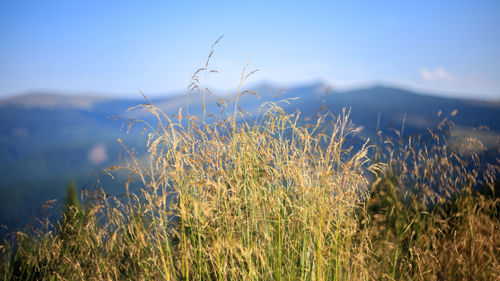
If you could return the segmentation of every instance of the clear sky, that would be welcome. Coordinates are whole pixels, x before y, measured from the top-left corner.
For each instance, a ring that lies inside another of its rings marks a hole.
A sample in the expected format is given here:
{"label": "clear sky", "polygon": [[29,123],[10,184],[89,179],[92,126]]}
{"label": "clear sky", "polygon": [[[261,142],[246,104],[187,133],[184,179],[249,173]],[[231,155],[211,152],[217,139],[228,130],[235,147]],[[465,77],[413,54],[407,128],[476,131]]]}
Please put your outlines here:
{"label": "clear sky", "polygon": [[356,1],[158,1],[80,1],[0,0],[0,97],[35,90],[54,90],[72,93],[90,92],[134,96],[141,90],[152,95],[185,89],[194,70],[203,66],[211,45],[220,35],[226,34],[214,53],[213,66],[221,73],[209,76],[207,84],[220,89],[236,88],[242,68],[249,59],[252,67],[260,70],[251,80],[256,83],[265,80],[289,87],[314,81],[324,81],[339,89],[378,84],[392,85],[471,98],[500,99],[500,1],[463,1],[459,0],[445,1],[386,1],[382,0]]}

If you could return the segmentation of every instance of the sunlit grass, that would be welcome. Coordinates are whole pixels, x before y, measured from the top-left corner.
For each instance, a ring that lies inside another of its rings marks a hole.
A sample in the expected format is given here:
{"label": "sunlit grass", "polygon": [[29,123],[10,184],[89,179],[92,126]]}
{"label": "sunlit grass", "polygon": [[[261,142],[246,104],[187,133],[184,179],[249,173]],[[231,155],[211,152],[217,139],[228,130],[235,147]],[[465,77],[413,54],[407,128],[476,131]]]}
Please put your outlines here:
{"label": "sunlit grass", "polygon": [[125,170],[142,186],[140,194],[129,193],[127,183],[125,197],[119,198],[107,195],[103,191],[86,192],[84,207],[66,209],[62,222],[54,228],[49,225],[28,234],[18,232],[14,241],[4,243],[2,249],[1,277],[6,280],[372,280],[455,280],[459,279],[492,280],[500,278],[500,265],[498,199],[475,192],[474,188],[481,185],[495,192],[494,184],[499,165],[482,163],[477,148],[466,147],[474,144],[450,139],[447,128],[453,125],[446,119],[434,130],[429,130],[427,139],[414,138],[382,139],[377,145],[368,141],[362,146],[353,146],[350,141],[360,130],[349,121],[348,110],[330,119],[325,115],[312,124],[299,123],[299,113],[287,114],[277,103],[265,102],[257,116],[245,117],[237,103],[248,74],[244,68],[233,111],[227,112],[228,105],[221,101],[221,113],[208,121],[205,96],[209,91],[200,86],[198,74],[210,71],[207,66],[196,72],[191,87],[203,94],[203,116],[189,116],[189,104],[175,116],[168,116],[149,101],[134,108],[150,112],[155,118],[155,124],[143,122],[149,128],[147,138],[147,160],[141,159],[124,145],[129,157]]}

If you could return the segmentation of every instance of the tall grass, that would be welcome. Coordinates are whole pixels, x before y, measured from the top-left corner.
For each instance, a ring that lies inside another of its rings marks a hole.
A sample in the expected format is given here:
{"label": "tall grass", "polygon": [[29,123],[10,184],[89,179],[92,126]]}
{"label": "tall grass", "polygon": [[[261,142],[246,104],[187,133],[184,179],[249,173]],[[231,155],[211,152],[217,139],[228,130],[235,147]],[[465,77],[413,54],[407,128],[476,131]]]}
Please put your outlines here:
{"label": "tall grass", "polygon": [[[1,276],[5,280],[354,280],[455,280],[460,279],[491,280],[500,278],[498,199],[475,193],[473,187],[480,184],[493,189],[499,166],[481,163],[478,152],[450,141],[444,129],[449,123],[440,124],[437,131],[430,131],[430,140],[415,139],[395,141],[387,139],[377,148],[368,142],[358,147],[351,146],[350,138],[360,130],[349,121],[349,113],[345,111],[328,123],[323,115],[314,124],[302,125],[298,113],[288,114],[276,103],[266,102],[255,117],[245,119],[235,102],[234,111],[220,114],[210,122],[206,121],[204,95],[202,119],[179,111],[177,116],[168,116],[149,101],[134,108],[149,111],[155,118],[155,124],[143,123],[150,129],[147,138],[148,153],[145,160],[124,146],[130,156],[124,169],[142,186],[140,194],[128,193],[128,182],[124,199],[110,196],[101,191],[84,193],[85,207],[67,210],[62,223],[54,228],[47,223],[45,228],[27,234],[18,232],[13,243],[5,242],[2,248]],[[237,97],[244,93],[241,82]],[[242,81],[248,77],[243,70]]]}
{"label": "tall grass", "polygon": [[373,183],[370,198],[367,203],[367,217],[375,259],[371,266],[376,271],[390,273],[390,279],[447,280],[495,280],[500,278],[500,232],[498,186],[496,179],[500,170],[498,159],[496,163],[487,163],[482,160],[482,153],[486,150],[478,140],[471,138],[458,138],[453,136],[454,123],[445,116],[435,128],[427,130],[426,134],[399,140],[385,139],[375,158],[388,164],[382,176]]}

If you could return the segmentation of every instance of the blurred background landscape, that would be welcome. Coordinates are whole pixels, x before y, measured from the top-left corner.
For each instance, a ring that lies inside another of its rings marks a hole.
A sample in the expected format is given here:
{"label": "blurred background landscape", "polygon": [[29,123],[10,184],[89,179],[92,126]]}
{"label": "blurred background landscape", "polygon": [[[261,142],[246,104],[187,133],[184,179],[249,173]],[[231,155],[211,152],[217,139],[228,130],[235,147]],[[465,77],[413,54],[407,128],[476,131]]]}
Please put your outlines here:
{"label": "blurred background landscape", "polygon": [[[300,111],[303,118],[318,118],[318,111],[324,106],[337,115],[344,107],[351,108],[351,120],[363,128],[362,135],[375,140],[378,131],[389,134],[404,127],[404,134],[412,134],[430,126],[440,111],[455,123],[454,135],[479,138],[487,148],[486,159],[493,161],[498,157],[500,140],[500,4],[496,1],[421,1],[417,2],[367,1],[348,3],[325,1],[251,1],[240,3],[222,1],[181,3],[112,1],[0,1],[0,154],[0,224],[12,228],[21,227],[40,211],[39,206],[51,199],[63,200],[68,182],[73,180],[80,190],[100,186],[111,194],[123,194],[126,175],[112,179],[101,171],[107,167],[122,164],[124,151],[117,139],[140,153],[145,149],[146,137],[139,126],[127,133],[123,122],[130,118],[149,118],[127,108],[146,102],[139,90],[149,96],[153,103],[169,114],[177,114],[179,106],[185,107],[187,88],[196,69],[204,66],[212,43],[224,33],[210,60],[210,67],[219,71],[202,78],[202,85],[212,90],[208,112],[219,112],[215,102],[218,98],[230,98],[235,95],[242,69],[249,60],[251,69],[259,69],[243,88],[256,92],[259,96],[245,95],[241,108],[255,115],[263,102],[299,97],[283,108],[290,113]],[[201,114],[201,96],[191,92],[190,114]]]}

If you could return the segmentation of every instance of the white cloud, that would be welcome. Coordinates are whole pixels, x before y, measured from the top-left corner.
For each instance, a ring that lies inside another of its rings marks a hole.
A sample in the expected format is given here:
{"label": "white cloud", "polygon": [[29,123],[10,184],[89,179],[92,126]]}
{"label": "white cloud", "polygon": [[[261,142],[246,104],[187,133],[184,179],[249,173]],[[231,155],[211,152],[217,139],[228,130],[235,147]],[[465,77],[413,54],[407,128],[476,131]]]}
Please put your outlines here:
{"label": "white cloud", "polygon": [[98,165],[106,161],[107,161],[108,158],[106,146],[102,144],[97,144],[91,148],[88,154],[88,158],[91,163]]}
{"label": "white cloud", "polygon": [[452,81],[455,79],[454,75],[450,73],[443,67],[438,67],[434,69],[422,68],[420,70],[420,76],[423,80],[430,81]]}

